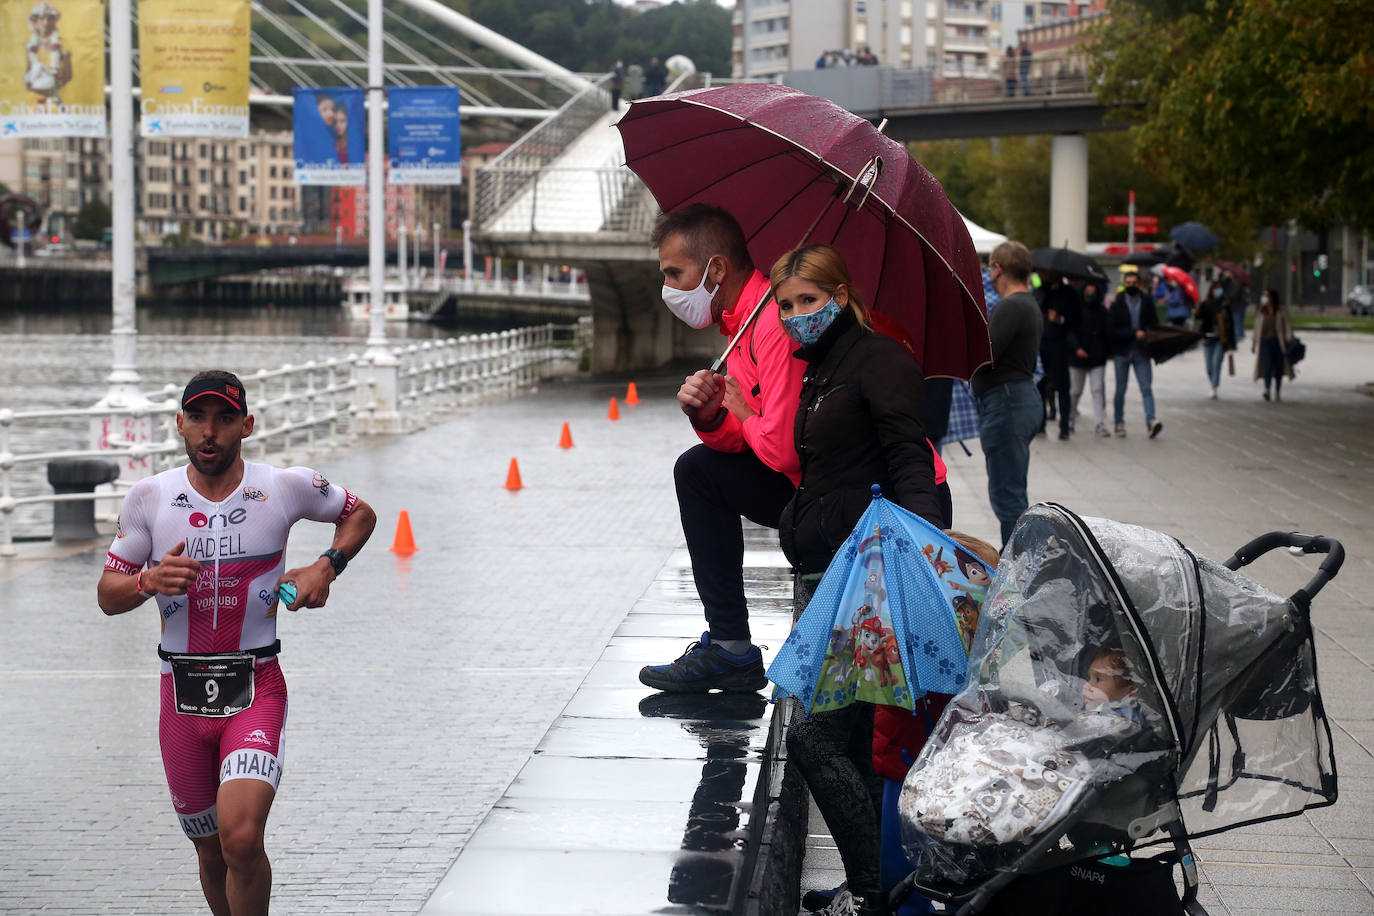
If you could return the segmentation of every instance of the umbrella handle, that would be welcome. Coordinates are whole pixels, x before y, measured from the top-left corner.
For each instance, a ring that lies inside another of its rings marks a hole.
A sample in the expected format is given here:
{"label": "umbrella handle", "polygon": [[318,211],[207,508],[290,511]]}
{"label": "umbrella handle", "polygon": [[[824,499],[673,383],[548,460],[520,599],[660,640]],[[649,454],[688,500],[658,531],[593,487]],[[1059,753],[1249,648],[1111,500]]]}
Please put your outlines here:
{"label": "umbrella handle", "polygon": [[711,365],[710,370],[713,374],[719,372],[721,367],[726,361],[729,355],[746,331],[750,328],[769,301],[773,300],[773,291],[771,286],[764,297],[760,300],[719,357]]}

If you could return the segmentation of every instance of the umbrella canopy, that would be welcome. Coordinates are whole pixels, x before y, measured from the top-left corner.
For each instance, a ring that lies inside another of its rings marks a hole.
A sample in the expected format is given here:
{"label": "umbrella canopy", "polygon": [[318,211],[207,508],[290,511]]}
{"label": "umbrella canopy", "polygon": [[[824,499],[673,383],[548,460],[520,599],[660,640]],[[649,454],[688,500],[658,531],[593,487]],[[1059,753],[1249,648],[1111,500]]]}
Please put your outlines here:
{"label": "umbrella canopy", "polygon": [[1162,268],[1163,275],[1172,279],[1183,287],[1184,291],[1191,297],[1194,303],[1199,302],[1199,289],[1196,282],[1187,271],[1177,267],[1166,265]]}
{"label": "umbrella canopy", "polygon": [[1243,287],[1250,287],[1251,281],[1249,270],[1245,265],[1239,262],[1218,259],[1213,262],[1217,267],[1223,270],[1229,271],[1236,280]]}
{"label": "umbrella canopy", "polygon": [[1142,343],[1145,353],[1157,364],[1161,364],[1175,356],[1193,348],[1200,342],[1203,336],[1201,333],[1184,328],[1167,325],[1146,330]]}
{"label": "umbrella canopy", "polygon": [[1038,271],[1051,271],[1067,276],[1105,284],[1109,280],[1104,269],[1090,256],[1065,248],[1051,248],[1036,248],[1032,253],[1032,267]]}
{"label": "umbrella canopy", "polygon": [[1215,247],[1219,241],[1216,234],[1201,224],[1195,221],[1188,221],[1173,228],[1170,233],[1171,239],[1191,251],[1200,251]]}
{"label": "umbrella canopy", "polygon": [[798,697],[809,712],[838,709],[857,701],[914,708],[914,701],[927,692],[954,693],[964,688],[967,671],[967,652],[992,575],[982,563],[927,521],[883,499],[876,484],[873,501],[831,563],[811,600],[767,672],[780,694]]}
{"label": "umbrella canopy", "polygon": [[1126,264],[1133,264],[1141,266],[1150,266],[1163,263],[1167,260],[1167,249],[1164,248],[1165,254],[1161,254],[1161,249],[1156,249],[1149,252],[1135,252],[1128,255],[1121,260]]}
{"label": "umbrella canopy", "polygon": [[619,123],[628,166],[642,179],[665,213],[698,201],[721,206],[733,214],[743,228],[754,263],[765,273],[779,256],[803,243],[830,243],[842,253],[864,301],[902,326],[910,337],[925,375],[967,378],[992,357],[981,293],[978,256],[966,225],[937,182],[901,144],[880,134],[873,125],[830,102],[776,84],[742,84],[636,100]]}

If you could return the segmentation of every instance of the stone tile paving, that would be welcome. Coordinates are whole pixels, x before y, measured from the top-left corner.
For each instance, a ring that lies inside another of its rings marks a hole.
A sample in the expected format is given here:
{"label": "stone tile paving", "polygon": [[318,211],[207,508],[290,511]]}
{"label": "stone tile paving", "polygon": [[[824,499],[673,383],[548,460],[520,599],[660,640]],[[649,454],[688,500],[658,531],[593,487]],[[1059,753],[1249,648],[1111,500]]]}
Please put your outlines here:
{"label": "stone tile paving", "polygon": [[[643,404],[607,421],[607,398],[624,394],[624,381],[567,383],[371,448],[312,462],[332,479],[355,489],[379,511],[379,531],[337,585],[329,607],[282,617],[283,665],[292,695],[285,778],[268,827],[277,912],[417,912],[489,808],[519,771],[625,616],[682,540],[671,479],[672,462],[694,440],[672,398],[680,377],[638,378]],[[21,562],[0,560],[0,735],[0,912],[191,912],[203,909],[192,849],[171,816],[156,739],[157,615],[141,610],[113,620],[102,616],[93,597],[105,546],[41,561],[30,548]],[[329,527],[302,522],[291,542],[288,565],[306,563],[328,544]],[[399,509],[408,509],[420,551],[406,560],[388,552]],[[518,458],[526,489],[514,494],[503,489],[510,457]],[[570,421],[575,448],[557,449],[562,422]]]}
{"label": "stone tile paving", "polygon": [[[1335,806],[1290,819],[1231,831],[1196,843],[1205,882],[1201,898],[1215,916],[1267,913],[1374,913],[1374,712],[1374,630],[1370,616],[1374,583],[1374,400],[1362,391],[1374,378],[1374,336],[1310,332],[1304,336],[1309,354],[1278,404],[1260,399],[1261,384],[1252,382],[1248,336],[1236,358],[1236,376],[1224,376],[1218,401],[1210,400],[1200,352],[1189,352],[1155,369],[1154,388],[1163,434],[1149,441],[1134,379],[1126,400],[1127,439],[1093,438],[1091,406],[1086,392],[1074,439],[1037,438],[1031,449],[1030,499],[1060,502],[1081,513],[1135,523],[1170,533],[1198,552],[1219,562],[1257,534],[1276,529],[1326,534],[1342,541],[1348,553],[1343,570],[1313,604],[1321,684],[1334,735],[1341,797]],[[999,527],[987,504],[982,454],[976,442],[970,442],[971,458],[956,446],[944,450],[954,496],[956,527],[994,541]],[[1248,575],[1286,595],[1308,580],[1316,561],[1279,551],[1246,568]],[[842,875],[820,817],[812,817],[815,874],[805,876],[804,887],[832,886]],[[1113,372],[1107,368],[1107,410],[1112,410]]]}

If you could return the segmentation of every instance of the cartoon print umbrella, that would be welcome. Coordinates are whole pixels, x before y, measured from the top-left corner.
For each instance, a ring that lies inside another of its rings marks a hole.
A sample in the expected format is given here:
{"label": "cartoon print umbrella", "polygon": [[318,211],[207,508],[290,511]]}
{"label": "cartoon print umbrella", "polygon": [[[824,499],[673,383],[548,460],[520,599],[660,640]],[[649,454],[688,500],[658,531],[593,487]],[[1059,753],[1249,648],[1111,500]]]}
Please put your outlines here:
{"label": "cartoon print umbrella", "polygon": [[992,575],[984,565],[929,522],[883,498],[875,484],[874,499],[830,564],[814,596],[766,673],[776,686],[775,696],[791,695],[801,700],[808,712],[835,710],[857,701],[911,708],[925,692],[957,693],[965,686],[969,647]]}

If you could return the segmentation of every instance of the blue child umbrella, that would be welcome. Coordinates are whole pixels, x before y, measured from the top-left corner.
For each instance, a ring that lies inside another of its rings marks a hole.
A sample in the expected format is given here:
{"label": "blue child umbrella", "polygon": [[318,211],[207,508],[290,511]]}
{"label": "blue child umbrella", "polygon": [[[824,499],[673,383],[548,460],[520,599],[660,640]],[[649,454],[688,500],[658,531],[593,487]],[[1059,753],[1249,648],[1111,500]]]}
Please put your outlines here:
{"label": "blue child umbrella", "polygon": [[808,712],[834,710],[858,701],[913,708],[914,701],[928,692],[955,694],[964,688],[967,675],[967,651],[992,574],[982,563],[926,520],[884,499],[875,484],[872,502],[832,561],[814,595],[766,673],[777,687],[776,696],[791,695],[801,700]]}

